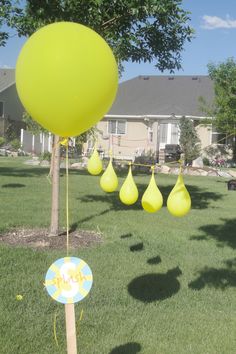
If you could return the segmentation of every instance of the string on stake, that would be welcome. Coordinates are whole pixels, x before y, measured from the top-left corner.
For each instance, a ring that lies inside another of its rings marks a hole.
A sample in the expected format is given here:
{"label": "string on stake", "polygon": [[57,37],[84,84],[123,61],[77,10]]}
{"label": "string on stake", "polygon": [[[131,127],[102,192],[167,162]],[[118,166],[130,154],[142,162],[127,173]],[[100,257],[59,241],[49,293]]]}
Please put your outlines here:
{"label": "string on stake", "polygon": [[[75,312],[74,303],[82,300],[89,292],[92,286],[93,278],[91,270],[86,262],[79,258],[69,256],[69,180],[69,173],[68,138],[60,139],[60,144],[66,147],[66,232],[66,247],[67,257],[61,258],[57,260],[50,266],[46,275],[44,284],[49,295],[55,300],[65,305],[66,330],[67,346],[67,354],[77,354],[76,324],[75,321]],[[57,312],[54,317],[53,332],[54,330],[54,337],[57,347],[58,343],[56,329]],[[83,309],[80,316],[80,320],[82,319]]]}

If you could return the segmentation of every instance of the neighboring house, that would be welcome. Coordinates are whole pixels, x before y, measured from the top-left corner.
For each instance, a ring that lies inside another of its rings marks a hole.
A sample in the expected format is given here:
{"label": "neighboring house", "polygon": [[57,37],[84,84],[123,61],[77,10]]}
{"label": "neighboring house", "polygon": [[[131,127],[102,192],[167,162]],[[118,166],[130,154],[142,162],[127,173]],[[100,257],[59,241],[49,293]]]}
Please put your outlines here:
{"label": "neighboring house", "polygon": [[[212,102],[214,97],[214,90],[213,83],[208,76],[139,76],[130,80],[120,83],[116,99],[111,109],[96,126],[101,132],[98,137],[97,146],[105,156],[109,156],[109,151],[113,150],[113,156],[117,158],[133,159],[137,156],[150,151],[158,156],[160,151],[165,149],[166,144],[179,144],[179,119],[183,116],[193,120],[200,139],[202,148],[218,141],[221,136],[216,131],[212,131],[211,125],[207,126],[201,123],[205,117],[200,108],[199,97],[203,96],[208,103]],[[0,134],[3,135],[9,122],[21,123],[24,108],[21,104],[16,91],[14,69],[0,69]],[[47,136],[30,137],[28,133],[22,131],[21,140],[24,151],[42,152],[50,149],[50,140]],[[85,152],[90,152],[93,147],[93,141],[88,141],[84,148]]]}
{"label": "neighboring house", "polygon": [[11,124],[14,124],[18,130],[22,124],[22,116],[24,109],[19,99],[16,91],[15,78],[15,69],[0,69],[0,135],[5,135],[7,127]]}
{"label": "neighboring house", "polygon": [[34,136],[30,133],[22,129],[25,126],[22,121],[22,117],[25,110],[20,101],[16,90],[15,79],[15,69],[7,69],[3,68],[5,69],[0,69],[0,136],[7,136],[7,129],[11,128],[16,134],[21,141],[22,148],[25,152],[34,153],[38,154],[47,151],[51,151],[51,134],[41,134],[37,136]]}
{"label": "neighboring house", "polygon": [[[123,82],[119,85],[118,93],[115,101],[109,113],[97,124],[97,128],[102,132],[98,138],[97,147],[104,152],[105,156],[109,155],[109,150],[112,149],[114,157],[119,158],[126,158],[133,159],[144,152],[152,151],[158,155],[160,150],[164,149],[166,144],[179,144],[179,119],[183,116],[193,120],[200,139],[202,148],[207,146],[217,140],[217,133],[212,133],[211,125],[207,126],[200,123],[205,117],[200,108],[199,97],[203,96],[207,102],[212,102],[214,95],[213,83],[208,76],[139,76],[130,80]],[[89,150],[93,147],[90,141],[86,147]]]}

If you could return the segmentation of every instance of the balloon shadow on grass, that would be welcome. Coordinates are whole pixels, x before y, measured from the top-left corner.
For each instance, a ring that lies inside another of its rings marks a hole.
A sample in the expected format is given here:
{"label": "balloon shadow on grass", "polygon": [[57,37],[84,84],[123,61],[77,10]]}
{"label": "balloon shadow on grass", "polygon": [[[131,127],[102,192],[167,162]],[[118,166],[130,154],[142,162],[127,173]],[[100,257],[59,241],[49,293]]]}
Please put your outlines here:
{"label": "balloon shadow on grass", "polygon": [[139,343],[133,342],[132,343],[128,343],[120,346],[113,349],[112,350],[109,354],[136,354],[140,352],[141,350],[141,345]]}
{"label": "balloon shadow on grass", "polygon": [[147,260],[147,263],[151,265],[155,265],[161,263],[161,257],[160,256],[156,256],[156,257],[151,258]]}
{"label": "balloon shadow on grass", "polygon": [[128,292],[132,297],[145,303],[150,303],[152,302],[164,300],[171,297],[178,292],[180,288],[180,284],[177,277],[181,275],[182,273],[181,269],[178,267],[170,270],[165,273],[155,273],[145,274],[138,277],[132,280],[128,285]]}
{"label": "balloon shadow on grass", "polygon": [[144,248],[143,242],[135,244],[131,246],[130,245],[130,250],[131,252],[135,252],[142,251]]}
{"label": "balloon shadow on grass", "polygon": [[133,236],[132,233],[126,233],[128,234],[124,234],[119,237],[122,239],[124,239],[129,238]]}

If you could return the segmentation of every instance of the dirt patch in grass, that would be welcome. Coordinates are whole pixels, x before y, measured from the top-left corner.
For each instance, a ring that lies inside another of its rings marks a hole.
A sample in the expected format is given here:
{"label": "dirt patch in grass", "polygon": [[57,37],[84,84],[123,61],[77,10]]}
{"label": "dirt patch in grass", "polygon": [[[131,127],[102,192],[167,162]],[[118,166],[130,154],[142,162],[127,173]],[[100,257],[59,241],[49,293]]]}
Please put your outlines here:
{"label": "dirt patch in grass", "polygon": [[[13,246],[19,246],[28,247],[36,249],[65,249],[67,244],[67,238],[65,230],[58,235],[60,236],[50,236],[47,229],[25,229],[21,228],[7,231],[6,233],[0,234],[0,243],[4,243]],[[80,230],[76,230],[69,233],[69,245],[70,249],[74,249],[82,247],[88,247],[102,242],[101,233],[96,232],[92,231]]]}

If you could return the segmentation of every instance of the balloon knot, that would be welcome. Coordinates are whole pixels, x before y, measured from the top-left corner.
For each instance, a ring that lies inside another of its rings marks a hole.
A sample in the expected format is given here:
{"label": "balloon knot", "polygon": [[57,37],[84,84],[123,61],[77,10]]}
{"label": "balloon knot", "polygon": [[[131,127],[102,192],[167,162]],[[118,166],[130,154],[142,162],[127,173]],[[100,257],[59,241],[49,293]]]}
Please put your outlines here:
{"label": "balloon knot", "polygon": [[61,138],[60,140],[60,144],[64,146],[68,146],[69,140],[69,138]]}

